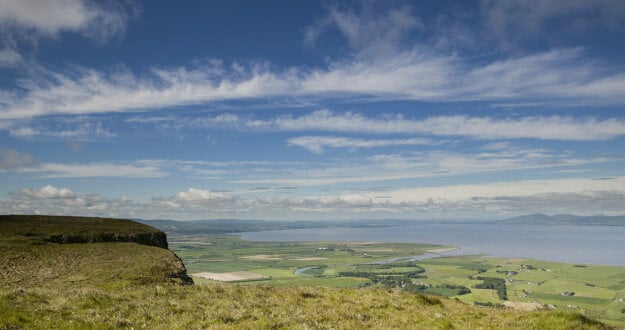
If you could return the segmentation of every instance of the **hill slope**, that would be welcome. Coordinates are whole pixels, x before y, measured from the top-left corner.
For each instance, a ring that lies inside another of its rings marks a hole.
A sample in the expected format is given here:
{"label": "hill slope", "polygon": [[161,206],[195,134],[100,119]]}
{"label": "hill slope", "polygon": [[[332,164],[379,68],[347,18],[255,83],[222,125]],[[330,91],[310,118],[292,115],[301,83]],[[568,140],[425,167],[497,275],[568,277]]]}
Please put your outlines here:
{"label": "hill slope", "polygon": [[154,228],[128,220],[94,218],[8,215],[0,217],[0,288],[29,287],[69,288],[80,287],[121,287],[151,283],[192,283],[181,260],[172,252],[167,249],[167,239],[164,233]]}

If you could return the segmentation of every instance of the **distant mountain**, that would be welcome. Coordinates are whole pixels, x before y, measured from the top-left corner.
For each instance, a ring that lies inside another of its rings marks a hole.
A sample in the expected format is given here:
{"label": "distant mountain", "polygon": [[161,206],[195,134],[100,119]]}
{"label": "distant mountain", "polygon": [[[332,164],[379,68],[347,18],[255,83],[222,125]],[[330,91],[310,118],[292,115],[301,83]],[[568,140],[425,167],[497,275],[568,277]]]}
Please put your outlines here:
{"label": "distant mountain", "polygon": [[173,220],[143,220],[137,219],[136,221],[155,227],[171,235],[195,235],[218,234],[261,231],[272,230],[295,229],[303,229],[328,227],[333,225],[329,223],[309,221],[292,221],[288,222],[255,220],[236,220],[228,219],[206,220],[177,221]]}
{"label": "distant mountain", "polygon": [[580,225],[603,226],[625,226],[625,215],[615,216],[605,216],[601,215],[587,216],[580,216],[568,214],[544,215],[546,214],[531,214],[510,218],[496,222],[498,223],[513,224],[551,225]]}
{"label": "distant mountain", "polygon": [[169,235],[197,235],[220,234],[276,230],[297,229],[331,228],[340,227],[358,228],[359,227],[386,227],[412,224],[416,223],[411,220],[364,220],[334,221],[308,221],[304,220],[294,221],[241,220],[227,219],[181,221],[171,220],[152,220],[132,219],[135,221],[155,227],[165,232]]}

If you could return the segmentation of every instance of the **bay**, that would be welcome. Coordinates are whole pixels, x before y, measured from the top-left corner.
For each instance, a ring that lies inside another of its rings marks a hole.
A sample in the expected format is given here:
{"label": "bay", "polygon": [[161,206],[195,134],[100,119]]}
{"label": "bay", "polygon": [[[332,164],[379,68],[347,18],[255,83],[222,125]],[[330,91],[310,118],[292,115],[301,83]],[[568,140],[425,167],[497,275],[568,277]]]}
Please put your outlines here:
{"label": "bay", "polygon": [[532,225],[466,224],[440,224],[427,223],[411,225],[369,228],[369,227],[280,230],[242,233],[242,237],[247,240],[266,241],[369,241],[423,243],[449,245],[461,248],[450,254],[483,254],[494,257],[526,258],[551,261],[585,264],[625,265],[625,227],[617,226]]}

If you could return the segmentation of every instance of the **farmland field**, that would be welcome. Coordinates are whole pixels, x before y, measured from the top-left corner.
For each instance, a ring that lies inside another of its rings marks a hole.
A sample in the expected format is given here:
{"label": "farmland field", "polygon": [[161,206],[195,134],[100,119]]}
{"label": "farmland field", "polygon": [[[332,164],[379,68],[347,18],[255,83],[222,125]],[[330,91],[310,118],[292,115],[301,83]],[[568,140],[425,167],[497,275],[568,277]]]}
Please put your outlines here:
{"label": "farmland field", "polygon": [[[536,302],[547,308],[554,308],[558,310],[572,310],[617,325],[625,325],[625,314],[621,313],[625,306],[625,267],[614,266],[570,264],[517,258],[487,258],[476,256],[439,257],[407,262],[413,256],[449,249],[449,246],[407,243],[358,242],[268,242],[246,241],[235,235],[210,235],[206,236],[176,236],[170,246],[183,260],[190,274],[206,272],[211,273],[249,272],[266,277],[263,281],[257,278],[249,284],[269,284],[278,286],[375,287],[394,285],[406,287],[396,280],[408,274],[420,273],[409,278],[410,283],[425,289],[419,292],[449,296],[470,304],[478,303],[499,305],[505,303],[495,290],[474,287],[485,281],[477,278],[499,278],[504,280],[508,301],[525,303]],[[469,293],[456,294],[458,287],[470,288]],[[216,282],[195,277],[196,284]],[[507,304],[526,308],[524,304]],[[380,263],[396,260],[386,265]]]}

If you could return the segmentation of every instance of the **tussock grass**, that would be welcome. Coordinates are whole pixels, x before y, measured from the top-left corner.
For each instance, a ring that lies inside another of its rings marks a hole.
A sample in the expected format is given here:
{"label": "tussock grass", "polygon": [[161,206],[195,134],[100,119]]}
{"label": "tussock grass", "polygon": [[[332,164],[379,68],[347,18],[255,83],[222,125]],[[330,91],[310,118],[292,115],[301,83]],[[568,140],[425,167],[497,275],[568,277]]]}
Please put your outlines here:
{"label": "tussock grass", "polygon": [[391,290],[371,289],[301,288],[279,288],[271,286],[214,284],[201,286],[151,285],[128,288],[124,290],[83,289],[63,290],[48,288],[15,289],[0,293],[0,328],[79,328],[83,327],[101,329],[124,328],[180,329],[229,328],[276,328],[321,329],[339,328],[352,329],[375,328],[480,329],[610,329],[605,325],[588,319],[580,315],[553,311],[522,312],[503,309],[474,307],[452,299],[440,298]]}

